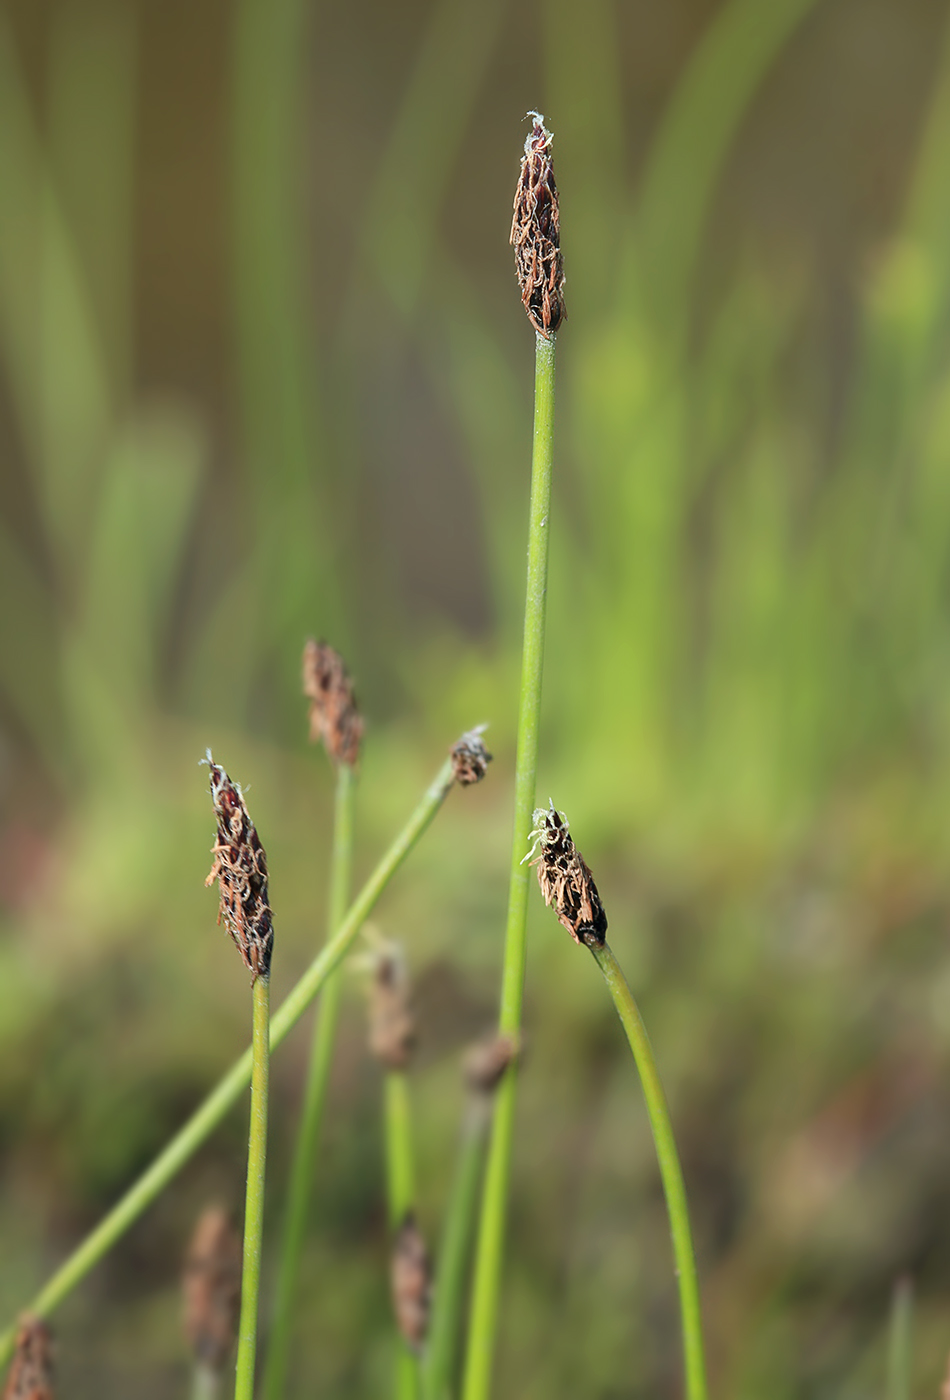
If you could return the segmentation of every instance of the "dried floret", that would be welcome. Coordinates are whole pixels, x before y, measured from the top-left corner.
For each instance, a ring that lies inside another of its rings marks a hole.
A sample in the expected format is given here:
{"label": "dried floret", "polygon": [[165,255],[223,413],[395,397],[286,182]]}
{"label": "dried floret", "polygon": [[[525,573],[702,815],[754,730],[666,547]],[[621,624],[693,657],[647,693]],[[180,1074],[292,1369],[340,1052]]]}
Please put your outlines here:
{"label": "dried floret", "polygon": [[221,767],[215,764],[209,749],[206,760],[211,772],[211,792],[217,824],[216,840],[213,847],[214,863],[205,883],[209,885],[218,879],[220,898],[218,922],[223,921],[252,976],[252,986],[259,976],[269,977],[274,935],[272,911],[268,899],[268,875],[265,853],[247,809],[241,790]]}
{"label": "dried floret", "polygon": [[310,639],[305,644],[302,669],[303,692],[310,700],[310,737],[312,742],[322,741],[332,761],[354,767],[358,763],[364,723],[356,702],[352,683],[341,656],[328,644]]}
{"label": "dried floret", "polygon": [[515,251],[516,269],[523,304],[532,324],[540,335],[550,339],[566,315],[563,294],[565,280],[559,240],[559,204],[550,152],[553,136],[545,129],[542,114],[530,111],[527,115],[533,119],[532,131],[526,139],[514,204],[510,241]]}
{"label": "dried floret", "polygon": [[577,942],[591,948],[604,946],[607,927],[607,919],[597,888],[590,871],[571,838],[567,818],[551,804],[549,809],[537,808],[533,815],[532,847],[525,859],[535,866],[541,890],[546,904],[555,908],[559,920]]}

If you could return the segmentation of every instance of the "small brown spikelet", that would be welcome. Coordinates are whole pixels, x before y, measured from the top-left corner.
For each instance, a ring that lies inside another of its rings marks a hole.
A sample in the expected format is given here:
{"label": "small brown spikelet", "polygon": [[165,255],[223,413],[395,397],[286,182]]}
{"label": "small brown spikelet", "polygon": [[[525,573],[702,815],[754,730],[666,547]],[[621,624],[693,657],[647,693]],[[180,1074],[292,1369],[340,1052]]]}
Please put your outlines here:
{"label": "small brown spikelet", "polygon": [[304,647],[302,671],[303,694],[310,699],[310,738],[313,743],[322,740],[329,756],[335,762],[355,767],[358,762],[364,722],[356,703],[352,683],[341,656],[329,645],[309,639]]}
{"label": "small brown spikelet", "polygon": [[533,121],[532,130],[526,140],[515,197],[510,242],[515,251],[516,270],[523,303],[528,317],[538,333],[548,339],[556,332],[566,313],[563,296],[565,280],[559,240],[559,204],[550,151],[553,137],[544,126],[543,116],[536,112],[528,112]]}
{"label": "small brown spikelet", "polygon": [[940,1400],[950,1400],[950,1359],[948,1359],[947,1371],[940,1392]]}
{"label": "small brown spikelet", "polygon": [[481,737],[488,725],[481,725],[464,733],[450,751],[455,781],[463,786],[476,784],[486,775],[488,763],[492,760],[492,755],[487,752]]}
{"label": "small brown spikelet", "polygon": [[187,1250],[182,1277],[185,1334],[196,1360],[214,1372],[222,1372],[232,1351],[237,1332],[240,1301],[242,1254],[241,1240],[228,1213],[219,1206],[208,1206],[199,1218]]}
{"label": "small brown spikelet", "polygon": [[369,1045],[371,1053],[389,1070],[403,1070],[407,1068],[416,1042],[416,1025],[411,1006],[409,981],[404,962],[397,949],[390,945],[377,954],[373,961],[373,978],[370,990],[369,1019]]}
{"label": "small brown spikelet", "polygon": [[425,1243],[411,1210],[406,1216],[395,1237],[391,1261],[391,1285],[393,1304],[397,1325],[406,1342],[416,1351],[420,1351],[428,1333],[430,1310],[431,1280],[431,1265]]}
{"label": "small brown spikelet", "polygon": [[536,867],[540,888],[546,904],[555,908],[559,920],[577,942],[590,948],[603,946],[607,929],[607,919],[597,888],[590,871],[570,836],[568,820],[550,804],[549,809],[537,808],[533,815],[532,847],[525,859]]}
{"label": "small brown spikelet", "polygon": [[15,1353],[3,1393],[3,1400],[53,1400],[54,1393],[52,1383],[53,1374],[51,1333],[41,1319],[27,1316],[21,1319],[18,1328]]}
{"label": "small brown spikelet", "polygon": [[467,1088],[475,1094],[492,1096],[509,1065],[518,1057],[519,1049],[517,1040],[511,1035],[493,1034],[471,1045],[463,1057],[463,1076]]}
{"label": "small brown spikelet", "polygon": [[266,979],[269,975],[274,938],[273,917],[268,898],[268,875],[265,853],[247,809],[241,790],[220,766],[215,764],[209,748],[206,759],[211,775],[211,792],[217,824],[216,840],[213,847],[214,863],[205,883],[207,887],[218,879],[220,897],[218,922],[223,921],[252,976],[252,986],[260,975]]}

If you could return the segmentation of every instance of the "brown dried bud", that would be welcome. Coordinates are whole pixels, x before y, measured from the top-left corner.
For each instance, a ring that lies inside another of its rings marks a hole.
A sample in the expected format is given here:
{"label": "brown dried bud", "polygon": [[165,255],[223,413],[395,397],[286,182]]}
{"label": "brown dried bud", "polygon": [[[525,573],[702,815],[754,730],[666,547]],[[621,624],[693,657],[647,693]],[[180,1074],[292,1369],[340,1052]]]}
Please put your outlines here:
{"label": "brown dried bud", "polygon": [[414,1214],[410,1211],[406,1216],[395,1237],[391,1262],[391,1287],[393,1304],[397,1325],[401,1334],[412,1349],[418,1352],[424,1343],[429,1326],[431,1283],[431,1264],[424,1240],[415,1220]]}
{"label": "brown dried bud", "polygon": [[252,975],[252,986],[259,976],[269,977],[274,936],[272,911],[268,901],[268,877],[266,856],[248,812],[241,790],[213,760],[209,749],[206,760],[210,768],[213,805],[218,824],[216,840],[213,847],[214,863],[205,883],[207,887],[218,879],[220,896],[218,923],[222,920]]}
{"label": "brown dried bud", "polygon": [[559,241],[559,205],[550,152],[553,137],[545,128],[541,114],[529,111],[528,116],[534,119],[532,130],[526,140],[515,197],[510,242],[515,251],[516,269],[524,307],[532,324],[541,336],[551,338],[567,314],[563,298],[565,279]]}
{"label": "brown dried bud", "polygon": [[369,1021],[369,1045],[371,1053],[389,1070],[406,1070],[416,1041],[416,1026],[411,1007],[409,981],[404,962],[396,949],[390,945],[375,956],[373,963],[373,978],[370,990]]}
{"label": "brown dried bud", "polygon": [[351,680],[340,655],[328,644],[310,639],[304,646],[302,673],[303,692],[310,700],[310,738],[313,743],[321,739],[333,762],[355,767],[358,762],[364,722],[356,703]]}
{"label": "brown dried bud", "polygon": [[53,1400],[52,1336],[42,1319],[26,1316],[19,1321],[14,1357],[3,1393],[3,1400]]}
{"label": "brown dried bud", "polygon": [[210,1206],[204,1210],[198,1220],[187,1251],[182,1278],[185,1335],[198,1363],[217,1373],[223,1371],[232,1350],[237,1332],[241,1286],[242,1250],[241,1240],[227,1212],[218,1206]]}
{"label": "brown dried bud", "polygon": [[486,1096],[493,1094],[506,1070],[518,1055],[519,1048],[516,1039],[511,1035],[494,1035],[477,1042],[468,1049],[463,1059],[463,1075],[466,1085],[473,1093]]}
{"label": "brown dried bud", "polygon": [[488,725],[481,725],[464,733],[450,751],[455,781],[463,786],[477,783],[486,775],[488,763],[492,760],[492,755],[486,750],[481,737]]}
{"label": "brown dried bud", "polygon": [[537,808],[533,815],[532,847],[525,859],[536,867],[540,887],[546,904],[555,908],[559,920],[577,942],[591,948],[604,946],[607,927],[607,919],[598,891],[590,871],[570,837],[568,820],[552,806],[548,810]]}

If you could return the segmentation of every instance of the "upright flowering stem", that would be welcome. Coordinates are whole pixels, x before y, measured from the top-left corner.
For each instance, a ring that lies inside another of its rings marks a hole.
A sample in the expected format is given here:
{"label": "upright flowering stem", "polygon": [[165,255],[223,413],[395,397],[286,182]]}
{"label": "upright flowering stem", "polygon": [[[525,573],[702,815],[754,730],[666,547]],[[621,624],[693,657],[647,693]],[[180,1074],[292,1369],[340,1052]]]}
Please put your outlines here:
{"label": "upright flowering stem", "polygon": [[[516,195],[512,234],[523,304],[536,332],[535,404],[524,635],[516,762],[514,822],[507,921],[498,1033],[517,1039],[520,1030],[525,969],[528,871],[521,861],[530,834],[535,797],[544,643],[552,471],[555,349],[554,333],[563,317],[563,273],[560,262],[557,195],[549,153],[551,138],[537,113],[527,141]],[[506,1071],[497,1094],[479,1227],[462,1400],[488,1400],[495,1346],[514,1125],[516,1081],[513,1068]]]}
{"label": "upright flowering stem", "polygon": [[259,1302],[263,1223],[268,1107],[269,1047],[269,983],[266,976],[258,976],[253,989],[253,1019],[251,1104],[244,1232],[241,1305],[236,1371],[235,1400],[253,1400]]}

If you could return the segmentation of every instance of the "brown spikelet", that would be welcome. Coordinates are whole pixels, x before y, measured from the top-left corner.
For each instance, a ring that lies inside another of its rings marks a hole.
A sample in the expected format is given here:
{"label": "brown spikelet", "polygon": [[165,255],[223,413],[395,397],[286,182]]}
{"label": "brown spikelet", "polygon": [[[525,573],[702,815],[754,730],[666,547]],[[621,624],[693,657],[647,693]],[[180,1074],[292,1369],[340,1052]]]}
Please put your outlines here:
{"label": "brown spikelet", "polygon": [[493,1094],[506,1070],[518,1055],[518,1044],[514,1036],[494,1034],[475,1043],[466,1052],[463,1061],[463,1075],[466,1085],[473,1093],[486,1096]]}
{"label": "brown spikelet", "polygon": [[391,1261],[391,1287],[394,1311],[399,1331],[413,1350],[420,1350],[426,1338],[430,1317],[431,1266],[424,1240],[415,1220],[414,1214],[410,1211],[406,1216],[395,1237]]}
{"label": "brown spikelet", "polygon": [[481,737],[488,725],[481,725],[464,733],[450,751],[455,781],[462,786],[470,785],[480,782],[487,772],[488,763],[492,760],[492,755],[488,753]]}
{"label": "brown spikelet", "polygon": [[199,1218],[187,1250],[182,1277],[185,1334],[197,1362],[215,1372],[223,1371],[236,1339],[240,1299],[242,1255],[241,1240],[227,1212],[218,1206],[208,1206]]}
{"label": "brown spikelet", "polygon": [[411,1006],[409,981],[404,962],[396,949],[390,945],[375,956],[373,964],[373,978],[370,990],[369,1021],[369,1045],[371,1053],[389,1070],[403,1070],[407,1068],[416,1042],[416,1025]]}
{"label": "brown spikelet", "polygon": [[217,824],[213,866],[205,882],[207,887],[218,879],[220,897],[218,922],[223,921],[252,976],[252,986],[260,975],[266,979],[269,975],[274,936],[273,917],[268,898],[268,875],[265,853],[247,809],[241,790],[213,760],[209,749],[206,759],[211,775],[211,792]]}
{"label": "brown spikelet", "polygon": [[540,335],[549,339],[557,330],[566,313],[563,296],[565,280],[559,240],[559,204],[550,151],[553,136],[545,129],[542,114],[528,112],[533,121],[532,130],[526,140],[515,198],[510,240],[515,252],[516,269],[523,305],[532,324]]}
{"label": "brown spikelet", "polygon": [[3,1393],[3,1400],[53,1400],[54,1394],[52,1382],[53,1373],[51,1333],[42,1320],[34,1317],[23,1317],[19,1323],[14,1356]]}
{"label": "brown spikelet", "polygon": [[948,1359],[947,1370],[941,1387],[940,1396],[940,1400],[950,1400],[950,1359]]}
{"label": "brown spikelet", "polygon": [[546,904],[555,908],[559,920],[577,942],[591,948],[604,946],[607,928],[607,919],[597,888],[590,871],[571,838],[567,820],[551,803],[550,809],[537,808],[534,813],[533,847],[526,860],[533,856],[530,863],[536,867],[540,887]]}
{"label": "brown spikelet", "polygon": [[322,740],[329,756],[335,762],[355,767],[358,762],[364,722],[356,703],[352,683],[341,656],[329,645],[309,639],[304,647],[302,671],[303,692],[310,700],[310,738],[313,743]]}

